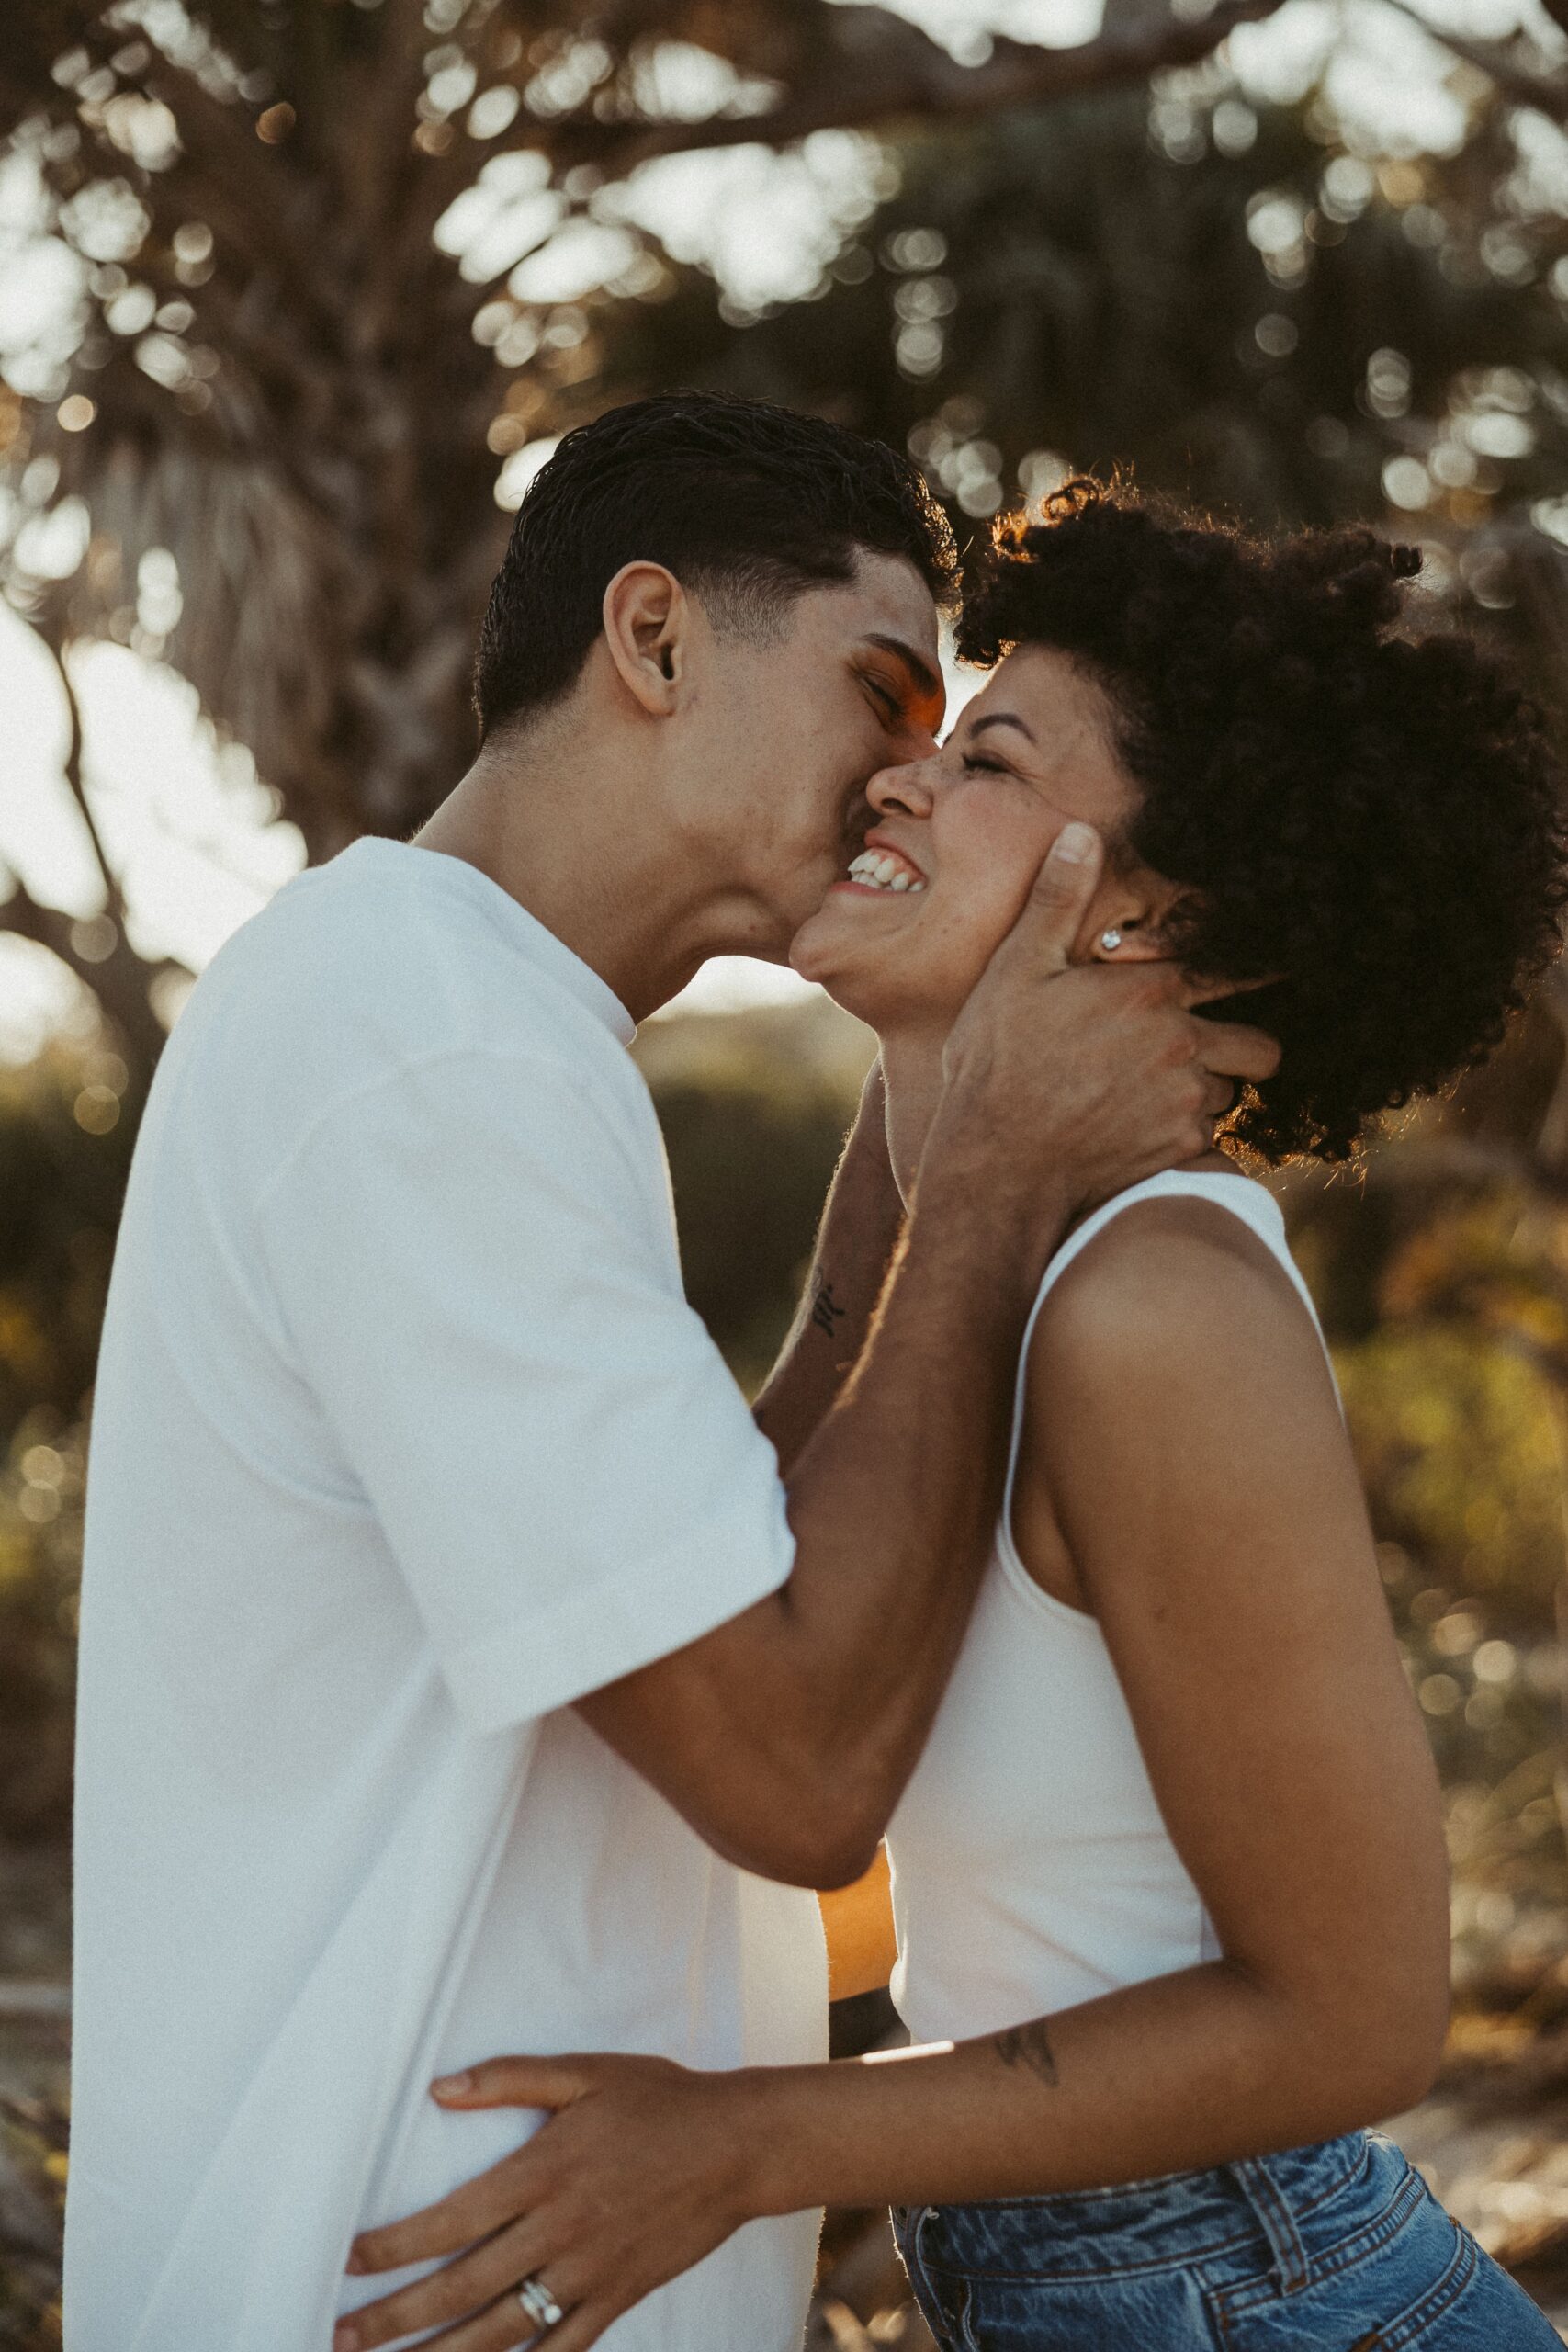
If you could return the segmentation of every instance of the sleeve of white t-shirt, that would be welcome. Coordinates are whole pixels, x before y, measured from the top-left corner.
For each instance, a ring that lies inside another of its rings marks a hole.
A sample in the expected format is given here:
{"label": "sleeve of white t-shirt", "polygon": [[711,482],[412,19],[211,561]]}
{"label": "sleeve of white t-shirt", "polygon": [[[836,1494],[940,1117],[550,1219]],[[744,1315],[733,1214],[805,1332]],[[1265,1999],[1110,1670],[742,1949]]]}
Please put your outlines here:
{"label": "sleeve of white t-shirt", "polygon": [[608,1074],[472,1049],[431,1058],[389,1074],[322,1118],[265,1191],[255,1212],[284,1348],[324,1413],[407,1583],[460,1712],[481,1733],[555,1709],[701,1636],[783,1584],[794,1556],[776,1459],[703,1326],[680,1294],[656,1133],[620,1100],[596,1100]]}

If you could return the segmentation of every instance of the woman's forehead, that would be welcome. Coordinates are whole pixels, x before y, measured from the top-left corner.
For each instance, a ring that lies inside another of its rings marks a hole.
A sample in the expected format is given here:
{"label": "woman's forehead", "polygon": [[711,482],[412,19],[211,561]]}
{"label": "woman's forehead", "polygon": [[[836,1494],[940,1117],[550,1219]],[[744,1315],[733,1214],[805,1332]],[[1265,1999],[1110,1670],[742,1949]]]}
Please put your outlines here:
{"label": "woman's forehead", "polygon": [[1116,739],[1115,712],[1100,684],[1059,648],[1026,645],[1008,654],[962,715],[961,727],[969,734],[979,730],[1006,745],[1009,758],[1046,783],[1073,783],[1078,794],[1092,796],[1109,820],[1131,818],[1142,798],[1122,759]]}
{"label": "woman's forehead", "polygon": [[1050,645],[1024,644],[1009,651],[992,673],[976,703],[1000,708],[1004,703],[1016,705],[1026,718],[1033,718],[1057,729],[1076,719],[1086,726],[1106,727],[1111,714],[1104,690],[1091,674],[1066,650]]}

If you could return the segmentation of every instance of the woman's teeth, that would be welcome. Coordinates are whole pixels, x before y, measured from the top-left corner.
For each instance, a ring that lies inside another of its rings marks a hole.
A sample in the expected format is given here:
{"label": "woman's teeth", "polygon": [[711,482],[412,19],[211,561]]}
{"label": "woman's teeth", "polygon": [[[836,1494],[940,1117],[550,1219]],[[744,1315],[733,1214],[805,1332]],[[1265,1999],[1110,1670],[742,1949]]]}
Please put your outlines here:
{"label": "woman's teeth", "polygon": [[867,849],[848,866],[849,878],[866,887],[887,889],[897,892],[921,892],[927,888],[924,878],[919,876],[907,865],[885,853]]}

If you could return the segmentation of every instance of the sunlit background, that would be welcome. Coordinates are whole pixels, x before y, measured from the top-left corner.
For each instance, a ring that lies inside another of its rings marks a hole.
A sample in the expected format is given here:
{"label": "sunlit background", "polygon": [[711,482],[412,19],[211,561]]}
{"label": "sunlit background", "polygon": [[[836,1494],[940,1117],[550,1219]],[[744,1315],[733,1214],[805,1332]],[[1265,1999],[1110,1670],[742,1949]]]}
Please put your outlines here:
{"label": "sunlit background", "polygon": [[[900,186],[898,164],[880,140],[849,130],[822,130],[783,153],[760,143],[660,156],[573,201],[540,151],[513,145],[522,104],[509,84],[484,89],[464,44],[454,41],[426,84],[428,126],[466,125],[476,169],[434,226],[434,243],[471,285],[491,290],[470,328],[512,369],[579,331],[575,305],[662,293],[666,260],[711,274],[721,319],[740,324],[820,296],[825,276],[854,284],[867,227]],[[85,730],[85,786],[125,894],[128,931],[141,956],[195,971],[307,854],[243,743],[219,739],[163,650],[182,616],[182,575],[168,549],[145,547],[100,642],[82,646],[72,667]],[[1442,213],[1423,202],[1422,159],[1461,156],[1472,138],[1483,74],[1423,29],[1419,17],[1480,43],[1500,44],[1523,27],[1554,63],[1564,43],[1540,0],[1427,0],[1418,12],[1383,0],[1294,0],[1226,41],[1224,66],[1155,97],[1150,128],[1175,161],[1253,149],[1259,110],[1314,106],[1337,145],[1318,191],[1326,220],[1353,220],[1378,195],[1398,207],[1410,243],[1441,244]],[[192,308],[134,276],[150,221],[134,190],[135,166],[156,172],[174,154],[178,132],[170,108],[120,83],[94,100],[85,50],[76,85],[130,168],[128,176],[90,182],[62,209],[51,189],[39,140],[14,139],[0,168],[0,376],[24,401],[51,403],[65,433],[92,430],[92,390],[69,391],[93,307],[148,378],[197,407],[216,354],[190,342]],[[62,769],[68,725],[54,668],[25,624],[0,611],[0,702],[6,719],[0,858],[37,898],[90,924],[106,910],[102,873]],[[88,553],[90,507],[59,492],[58,458],[46,449],[16,473],[0,497],[0,522],[14,569],[11,610],[27,614],[29,583],[70,578]],[[1538,424],[1514,403],[1491,402],[1444,447],[1385,458],[1382,484],[1393,504],[1414,514],[1533,450]],[[1094,40],[1101,0],[910,0],[898,11],[964,62],[982,62],[996,33],[1066,50]],[[690,41],[667,40],[638,61],[644,104],[676,120],[767,108],[773,85]],[[897,341],[908,378],[936,376],[945,337],[944,238],[939,230],[903,232]],[[64,970],[20,940],[0,936],[0,1051],[22,1059],[72,1011]],[[944,479],[964,514],[984,516],[1017,490],[1046,486],[1061,452],[1028,452],[1009,481],[992,445],[959,431]],[[1303,192],[1283,186],[1250,197],[1246,229],[1261,264],[1259,289],[1289,289],[1309,254]],[[1559,123],[1526,108],[1512,122],[1519,213],[1560,218],[1568,200],[1568,153]],[[592,42],[564,42],[527,95],[534,107],[560,113],[592,94],[608,62]],[[512,510],[557,435],[527,436],[511,402],[493,429],[496,504]],[[694,1008],[791,1000],[801,992],[790,975],[726,964],[694,984]],[[135,0],[112,12],[118,28],[177,48],[189,35],[178,0]],[[1540,259],[1501,223],[1493,228],[1486,259],[1503,284],[1535,277]],[[1257,321],[1259,351],[1282,357],[1299,332],[1287,309]],[[1409,399],[1405,355],[1386,351],[1382,393],[1392,413]],[[199,221],[186,229],[186,278],[199,284],[211,234]],[[1535,525],[1568,543],[1568,501],[1536,501]],[[464,9],[427,8],[431,34],[462,28]],[[1568,261],[1556,257],[1557,292],[1568,289]]]}
{"label": "sunlit background", "polygon": [[[475,622],[513,511],[564,430],[642,390],[701,383],[827,413],[909,448],[966,537],[1077,468],[1118,465],[1263,524],[1359,518],[1423,547],[1418,625],[1461,625],[1507,644],[1561,720],[1568,686],[1568,0],[671,0],[594,13],[570,0],[10,0],[0,28],[0,2346],[55,2345],[59,2203],[66,2160],[67,1868],[74,1595],[96,1329],[134,1124],[162,1043],[204,963],[289,876],[365,831],[412,832],[462,770],[473,745],[465,686]],[[1455,1872],[1456,2030],[1439,2094],[1399,2130],[1455,2205],[1551,2309],[1568,2313],[1568,1860],[1562,1829],[1564,1396],[1568,1396],[1568,989],[1553,979],[1490,1069],[1381,1133],[1356,1172],[1286,1171],[1278,1187],[1334,1346],[1402,1645],[1444,1776]],[[785,971],[716,963],[638,1041],[671,1156],[688,1289],[743,1383],[758,1379],[782,1330],[867,1054],[866,1036]],[[878,2227],[841,2216],[831,2226],[814,2352],[921,2342]]]}

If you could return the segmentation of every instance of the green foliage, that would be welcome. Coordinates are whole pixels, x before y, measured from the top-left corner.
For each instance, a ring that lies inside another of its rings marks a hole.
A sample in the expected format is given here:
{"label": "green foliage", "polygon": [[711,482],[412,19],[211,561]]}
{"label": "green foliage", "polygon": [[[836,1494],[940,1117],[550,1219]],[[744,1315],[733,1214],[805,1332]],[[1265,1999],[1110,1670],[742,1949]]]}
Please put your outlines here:
{"label": "green foliage", "polygon": [[760,1014],[671,1020],[645,1031],[639,1051],[652,1088],[669,1154],[687,1293],[748,1392],[761,1385],[795,1310],[829,1181],[851,1123],[871,1043],[857,1024],[824,1007],[807,1017]]}
{"label": "green foliage", "polygon": [[1506,1342],[1461,1323],[1393,1324],[1337,1356],[1337,1370],[1362,1475],[1373,1502],[1379,1532],[1416,1555],[1453,1593],[1483,1598],[1499,1616],[1540,1637],[1550,1631],[1563,1552],[1560,1399],[1538,1366]]}
{"label": "green foliage", "polygon": [[63,1836],[69,1824],[85,1430],[83,1422],[64,1423],[45,1407],[26,1418],[16,1431],[0,1481],[0,1838],[22,1839]]}
{"label": "green foliage", "polygon": [[85,1409],[134,1122],[119,1114],[125,1067],[96,1035],[83,1042],[62,1038],[27,1069],[0,1069],[0,1838],[28,1838],[62,1836],[69,1821],[77,1586],[79,1578]]}
{"label": "green foliage", "polygon": [[[1373,518],[1424,544],[1432,590],[1518,640],[1544,688],[1562,690],[1561,549],[1544,521],[1562,486],[1565,437],[1561,370],[1560,220],[1517,213],[1522,186],[1506,111],[1479,107],[1461,153],[1371,164],[1348,152],[1319,91],[1294,105],[1243,105],[1218,65],[1183,92],[1125,90],[999,116],[984,127],[917,130],[897,148],[898,190],[838,254],[811,301],[776,306],[726,330],[699,278],[682,277],[659,305],[624,304],[598,313],[605,398],[623,398],[637,382],[695,379],[823,410],[913,451],[951,508],[963,539],[1019,494],[1048,489],[1067,467],[1134,468],[1140,479],[1265,525]],[[1215,126],[1238,115],[1251,127],[1244,146],[1225,145]]]}
{"label": "green foliage", "polygon": [[0,2092],[0,2346],[6,2352],[59,2352],[62,2335],[58,2245],[62,2225],[67,2169],[65,2114],[52,2098]]}
{"label": "green foliage", "polygon": [[[1102,469],[1132,458],[1151,481],[1232,505],[1261,521],[1376,514],[1387,457],[1421,438],[1464,368],[1546,365],[1562,331],[1556,302],[1543,286],[1506,288],[1473,261],[1487,178],[1477,142],[1468,181],[1433,158],[1367,182],[1352,219],[1330,220],[1318,207],[1335,141],[1304,107],[1263,108],[1247,153],[1225,156],[1200,139],[1195,154],[1172,155],[1151,134],[1148,97],[1135,90],[999,119],[985,133],[918,138],[903,149],[901,193],[877,215],[874,242],[840,257],[832,287],[816,305],[785,309],[749,332],[753,358],[807,401],[830,396],[869,428],[913,444],[963,513],[983,514],[1027,452],[1044,448]],[[1270,272],[1252,233],[1261,196],[1303,225],[1290,267]],[[1404,356],[1408,378],[1368,395],[1367,362],[1380,347]],[[1529,487],[1553,488],[1559,471],[1541,451],[1524,459]],[[1487,469],[1488,496],[1515,478]]]}
{"label": "green foliage", "polygon": [[[1517,1180],[1431,1155],[1419,1121],[1373,1158],[1365,1189],[1338,1184],[1295,1206],[1296,1247],[1339,1338],[1335,1359],[1404,1660],[1447,1789],[1459,1981],[1532,1981],[1562,1948],[1568,1873],[1557,1787],[1565,1705],[1563,1378],[1568,1361],[1568,1216],[1557,1202]],[[1529,1042],[1507,1056],[1454,1121],[1484,1133],[1512,1090],[1532,1092]]]}
{"label": "green foliage", "polygon": [[0,1442],[8,1437],[23,1416],[41,1403],[64,1415],[76,1411],[91,1377],[113,1243],[134,1132],[134,1120],[121,1113],[128,1075],[122,1061],[96,1036],[85,1043],[61,1038],[27,1069],[0,1069]]}

